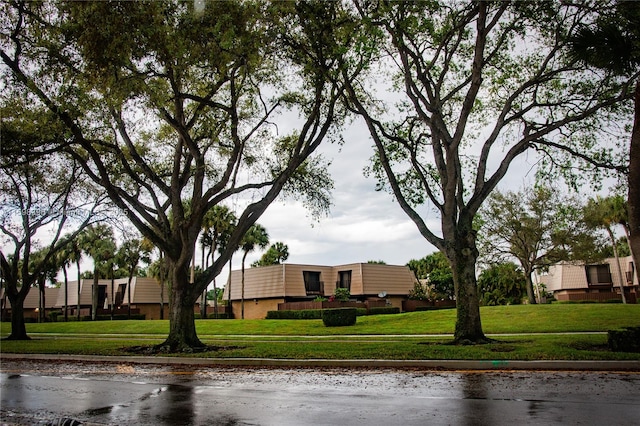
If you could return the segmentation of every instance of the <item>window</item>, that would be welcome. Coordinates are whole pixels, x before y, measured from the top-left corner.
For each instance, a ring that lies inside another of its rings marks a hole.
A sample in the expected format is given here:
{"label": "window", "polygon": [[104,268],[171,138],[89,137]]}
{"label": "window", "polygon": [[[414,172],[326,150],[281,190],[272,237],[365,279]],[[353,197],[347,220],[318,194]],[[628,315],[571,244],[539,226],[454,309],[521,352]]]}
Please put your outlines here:
{"label": "window", "polygon": [[349,290],[350,290],[351,282],[352,271],[350,270],[348,271],[340,271],[339,274],[339,279],[335,286],[338,288],[345,288]]}
{"label": "window", "polygon": [[323,283],[320,279],[320,272],[310,271],[303,271],[303,275],[305,287],[307,295],[323,295]]}
{"label": "window", "polygon": [[634,264],[633,262],[629,262],[628,268],[626,274],[626,279],[628,284],[631,284],[633,281],[634,273],[635,271]]}
{"label": "window", "polygon": [[600,265],[590,265],[586,266],[587,279],[589,287],[598,286],[596,287],[608,286],[612,286],[612,279],[609,266],[608,264],[604,264]]}

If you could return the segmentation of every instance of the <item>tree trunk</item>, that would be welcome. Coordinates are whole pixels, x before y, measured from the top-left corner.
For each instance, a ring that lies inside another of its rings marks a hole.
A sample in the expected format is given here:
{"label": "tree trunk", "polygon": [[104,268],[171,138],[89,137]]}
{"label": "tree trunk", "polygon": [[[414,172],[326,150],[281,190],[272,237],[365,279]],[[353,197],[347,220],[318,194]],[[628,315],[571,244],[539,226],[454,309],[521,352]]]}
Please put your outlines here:
{"label": "tree trunk", "polygon": [[80,321],[81,296],[81,285],[80,266],[80,262],[78,261],[76,262],[77,270],[77,313],[76,311],[77,320]]}
{"label": "tree trunk", "polygon": [[205,346],[197,336],[195,325],[194,305],[199,294],[193,296],[191,291],[187,291],[186,286],[189,286],[189,268],[185,265],[181,266],[173,264],[171,269],[172,281],[170,292],[169,314],[170,326],[169,334],[165,342],[160,345],[160,350],[168,352],[191,352],[195,348],[201,348]]}
{"label": "tree trunk", "polygon": [[245,302],[244,298],[245,294],[245,262],[248,252],[245,252],[242,259],[241,274],[241,319],[244,319],[244,308]]}
{"label": "tree trunk", "polygon": [[526,287],[528,302],[530,304],[536,304],[536,295],[533,283],[532,276],[533,272],[534,271],[529,268],[527,268],[524,272],[525,277]]}
{"label": "tree trunk", "polygon": [[67,322],[68,320],[68,276],[66,267],[63,267],[64,285],[64,321]]}
{"label": "tree trunk", "polygon": [[610,227],[607,227],[607,231],[610,237],[612,244],[614,255],[616,261],[617,269],[620,281],[620,286],[621,296],[623,304],[626,304],[626,298],[624,290],[624,286],[625,278],[622,272],[616,243],[614,234]]}
{"label": "tree trunk", "polygon": [[228,285],[227,314],[227,319],[231,319],[234,318],[231,299],[231,288],[232,266],[232,261],[233,255],[232,255],[229,260],[228,277]]}
{"label": "tree trunk", "polygon": [[39,323],[43,323],[45,319],[45,308],[46,304],[45,295],[45,278],[44,276],[38,280],[38,284],[40,295],[39,300],[38,321]]}
{"label": "tree trunk", "polygon": [[213,282],[214,298],[213,300],[214,316],[215,319],[218,319],[218,309],[217,294],[216,279],[214,276]]}
{"label": "tree trunk", "polygon": [[487,343],[489,341],[483,333],[480,315],[480,307],[475,270],[478,253],[475,242],[475,237],[470,220],[467,227],[459,223],[456,227],[454,236],[448,240],[445,236],[445,240],[454,242],[448,249],[446,254],[451,264],[456,298],[457,314],[454,337],[456,343],[463,344]]}
{"label": "tree trunk", "polygon": [[97,268],[94,269],[94,274],[92,288],[92,302],[91,317],[92,321],[96,321],[96,316],[98,304],[99,295],[98,272]]}
{"label": "tree trunk", "polygon": [[27,294],[19,291],[15,297],[12,297],[9,293],[8,295],[11,306],[11,334],[5,339],[10,340],[30,340],[29,336],[27,335],[24,317],[24,301]]}
{"label": "tree trunk", "polygon": [[629,231],[630,235],[629,240],[629,244],[633,260],[636,277],[640,284],[640,186],[640,80],[637,81],[635,93],[635,104],[634,121],[631,139],[628,181],[628,213]]}
{"label": "tree trunk", "polygon": [[128,277],[128,281],[126,290],[128,298],[127,302],[128,304],[128,319],[131,319],[131,284],[133,275],[131,271],[130,272]]}
{"label": "tree trunk", "polygon": [[[114,318],[114,304],[115,300],[114,295],[114,274],[113,267],[112,265],[111,272],[111,288],[110,290],[111,294],[107,296],[107,299],[110,306],[110,318],[113,322]],[[109,299],[110,296],[110,301]]]}

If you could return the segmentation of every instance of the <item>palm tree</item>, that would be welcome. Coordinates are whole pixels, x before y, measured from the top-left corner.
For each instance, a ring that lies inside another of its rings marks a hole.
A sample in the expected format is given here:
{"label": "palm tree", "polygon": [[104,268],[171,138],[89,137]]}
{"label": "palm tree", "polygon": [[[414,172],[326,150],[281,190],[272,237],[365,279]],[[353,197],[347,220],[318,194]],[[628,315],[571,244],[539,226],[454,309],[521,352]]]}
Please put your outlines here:
{"label": "palm tree", "polygon": [[[77,299],[76,314],[77,320],[80,320],[80,309],[81,287],[81,276],[80,263],[82,259],[83,250],[80,244],[83,238],[83,231],[72,240],[66,247],[65,252],[69,262],[72,262],[76,264],[77,274]],[[65,313],[65,321],[68,319],[66,311]],[[66,291],[66,280],[65,282],[65,293]]]}
{"label": "palm tree", "polygon": [[149,264],[148,271],[149,275],[158,281],[160,286],[160,319],[164,319],[164,298],[165,278],[167,275],[164,256],[162,251],[160,251],[158,259],[154,261]]}
{"label": "palm tree", "polygon": [[[206,213],[203,222],[203,234],[201,238],[201,242],[203,250],[203,259],[205,258],[205,247],[209,248],[206,258],[206,262],[203,261],[203,270],[207,269],[209,265],[209,257],[213,262],[213,254],[217,250],[225,246],[227,241],[236,225],[237,219],[234,213],[227,206],[216,205]],[[206,308],[206,295],[207,289],[205,288],[201,305],[202,313],[202,317],[205,318]],[[217,298],[214,298],[214,317],[217,318],[218,314]],[[214,294],[217,294],[216,281],[215,276],[213,280]]]}
{"label": "palm tree", "polygon": [[276,242],[270,246],[260,259],[252,264],[252,266],[264,266],[275,265],[280,264],[287,260],[289,255],[288,246],[282,242]]}
{"label": "palm tree", "polygon": [[89,226],[83,234],[80,242],[83,252],[90,256],[94,262],[94,269],[92,291],[92,307],[91,314],[92,320],[95,320],[98,306],[99,288],[98,282],[99,274],[99,269],[103,263],[107,262],[113,259],[116,250],[116,246],[113,240],[113,232],[110,226],[101,224]]}
{"label": "palm tree", "polygon": [[123,243],[116,254],[116,262],[118,266],[126,269],[128,276],[127,288],[128,302],[128,318],[131,319],[131,284],[133,276],[137,273],[140,262],[146,263],[150,263],[150,255],[153,247],[149,240],[130,239],[124,242]]}
{"label": "palm tree", "polygon": [[606,231],[610,238],[617,266],[618,273],[620,280],[620,287],[622,302],[626,304],[626,297],[624,291],[624,284],[625,278],[622,272],[615,236],[612,228],[614,225],[626,222],[626,210],[624,207],[624,200],[620,197],[613,197],[603,198],[599,197],[588,201],[584,211],[584,220],[587,225],[596,228],[602,228]]}
{"label": "palm tree", "polygon": [[254,250],[258,247],[263,249],[267,247],[269,240],[268,234],[265,228],[258,224],[253,224],[241,240],[240,247],[243,252],[241,276],[241,318],[244,319],[244,301],[245,279],[245,263],[248,253]]}
{"label": "palm tree", "polygon": [[67,269],[72,262],[70,252],[71,241],[64,249],[57,253],[57,262],[60,266],[63,273],[64,281],[64,321],[67,322],[68,320],[68,276]]}
{"label": "palm tree", "polygon": [[615,75],[636,78],[634,101],[634,117],[630,143],[629,159],[627,208],[630,233],[629,238],[629,245],[634,262],[637,277],[640,281],[640,197],[640,155],[640,78],[638,71],[640,64],[640,9],[635,2],[619,1],[613,14],[604,16],[591,24],[585,24],[572,40],[573,55],[576,59],[595,67],[611,72]]}

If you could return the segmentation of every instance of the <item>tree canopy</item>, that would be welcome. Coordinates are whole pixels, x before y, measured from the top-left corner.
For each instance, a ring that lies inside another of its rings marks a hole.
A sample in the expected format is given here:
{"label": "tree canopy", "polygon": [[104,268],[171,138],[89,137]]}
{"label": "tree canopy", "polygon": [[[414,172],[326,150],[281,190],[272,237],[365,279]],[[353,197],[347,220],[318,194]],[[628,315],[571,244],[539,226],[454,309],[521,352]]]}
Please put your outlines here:
{"label": "tree canopy", "polygon": [[601,242],[598,235],[585,226],[582,216],[581,202],[575,197],[564,195],[553,189],[544,187],[531,188],[518,191],[495,192],[491,195],[480,213],[479,245],[483,263],[496,264],[516,259],[522,268],[526,282],[526,290],[529,304],[536,303],[536,293],[532,280],[533,273],[560,261],[583,260],[587,262],[601,259]]}
{"label": "tree canopy", "polygon": [[[480,319],[475,272],[477,257],[475,215],[518,157],[528,151],[536,151],[541,157],[541,165],[572,170],[579,165],[582,171],[574,177],[598,177],[597,171],[604,165],[620,171],[627,169],[621,161],[622,132],[614,133],[621,116],[626,118],[633,80],[586,67],[570,55],[569,37],[579,30],[581,22],[593,20],[604,10],[615,6],[614,2],[598,2],[598,8],[564,2],[355,2],[355,6],[371,37],[362,43],[362,51],[371,53],[370,71],[390,75],[392,86],[382,87],[359,78],[357,84],[346,80],[351,109],[363,119],[375,144],[376,151],[369,172],[378,179],[380,188],[389,190],[405,213],[411,218],[424,238],[445,254],[452,267],[457,305],[456,342],[486,342]],[[427,223],[434,210],[439,217],[441,226],[435,228]],[[560,162],[562,152],[569,154],[570,161]]]}
{"label": "tree canopy", "polygon": [[[60,147],[79,162],[86,174],[105,191],[142,235],[163,251],[170,265],[171,289],[170,335],[164,345],[173,350],[202,346],[195,332],[192,304],[235,252],[243,236],[276,197],[287,193],[301,198],[318,212],[327,208],[330,185],[323,159],[312,155],[322,141],[335,138],[344,112],[340,107],[342,86],[335,77],[340,66],[337,59],[351,43],[352,25],[336,3],[207,2],[202,10],[194,10],[192,2],[42,2],[18,1],[2,3],[0,56],[4,64],[3,75],[10,91],[19,96],[26,91],[35,103],[49,110],[70,136]],[[217,260],[190,285],[189,268],[205,213],[224,202],[239,206],[237,225]],[[296,129],[282,134],[274,122],[275,116],[286,112],[298,117]]]}

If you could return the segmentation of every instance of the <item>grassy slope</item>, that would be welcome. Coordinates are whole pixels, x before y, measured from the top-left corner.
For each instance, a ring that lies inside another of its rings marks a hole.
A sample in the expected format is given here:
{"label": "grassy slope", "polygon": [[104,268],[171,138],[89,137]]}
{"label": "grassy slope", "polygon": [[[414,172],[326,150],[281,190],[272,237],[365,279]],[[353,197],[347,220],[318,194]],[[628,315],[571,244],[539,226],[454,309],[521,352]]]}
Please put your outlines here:
{"label": "grassy slope", "polygon": [[[640,354],[612,353],[606,349],[607,335],[555,335],[499,337],[500,342],[474,347],[459,347],[447,345],[448,337],[399,337],[395,335],[452,334],[455,322],[455,310],[442,310],[394,315],[359,317],[356,325],[352,327],[327,328],[318,320],[297,321],[283,320],[197,320],[198,333],[204,342],[222,348],[218,351],[202,353],[197,356],[217,357],[316,358],[331,358],[444,359],[527,359],[640,359]],[[60,353],[122,355],[124,346],[149,345],[161,342],[168,332],[168,321],[105,321],[99,322],[28,324],[27,329],[36,338],[27,342],[1,342],[1,352],[26,353]],[[596,304],[573,305],[553,304],[555,305],[486,307],[482,309],[483,328],[486,334],[525,333],[600,332],[627,326],[640,325],[640,305]],[[2,335],[7,336],[10,325],[2,322]],[[113,336],[109,334],[127,334],[125,338]]]}
{"label": "grassy slope", "polygon": [[[423,334],[452,334],[454,329],[456,310],[445,310],[418,312],[394,315],[381,315],[358,318],[357,324],[353,327],[335,328],[325,328],[320,320],[196,320],[199,335],[298,335],[311,336],[373,334],[398,334],[402,335]],[[640,305],[602,304],[553,304],[549,305],[532,305],[485,307],[480,309],[485,334],[515,333],[576,332],[601,331],[629,326],[640,326]],[[27,324],[27,333],[98,334],[167,334],[169,329],[168,321],[115,321]],[[4,338],[10,331],[10,323],[1,323],[1,333]]]}

